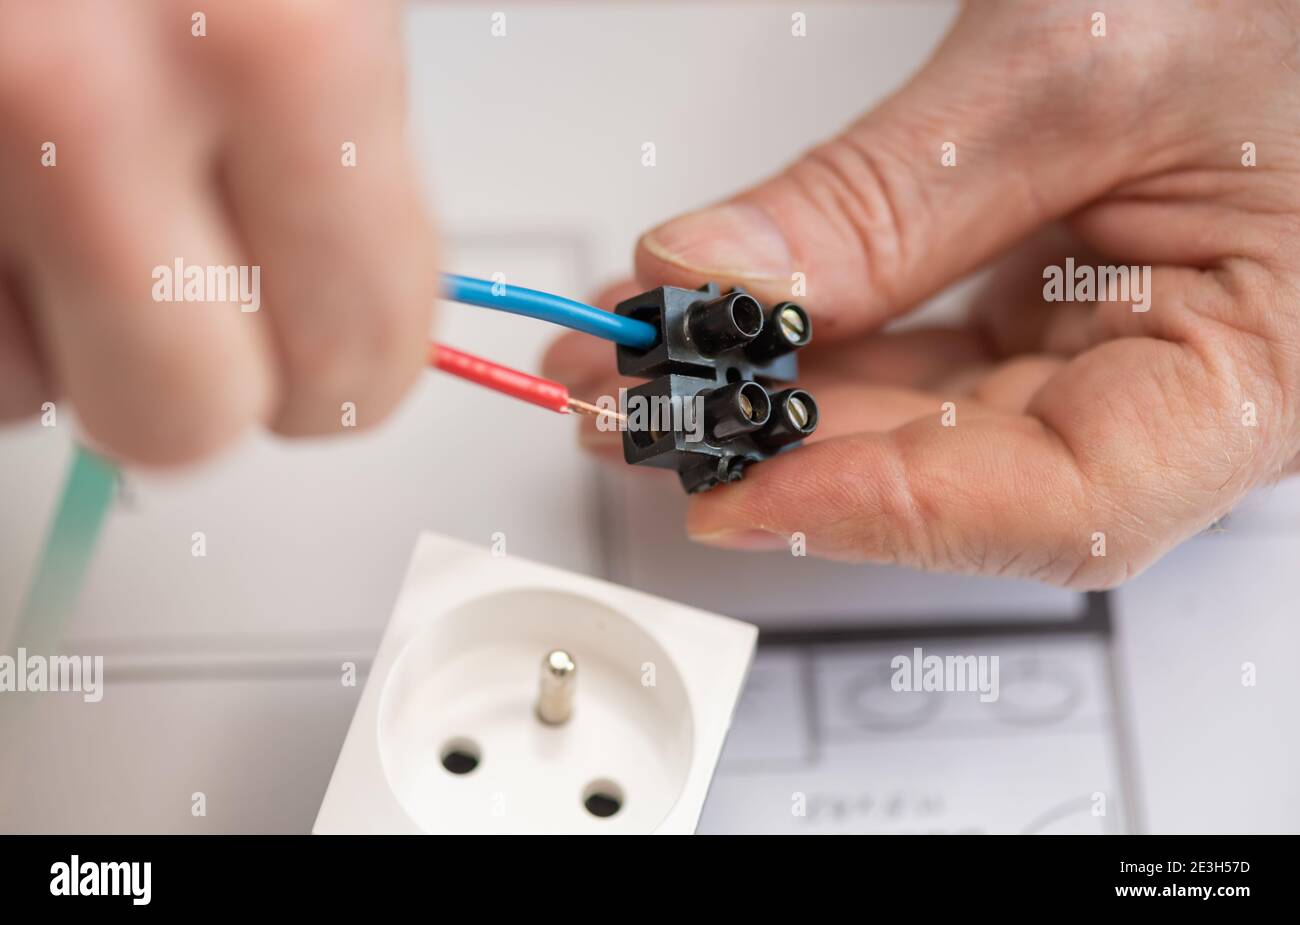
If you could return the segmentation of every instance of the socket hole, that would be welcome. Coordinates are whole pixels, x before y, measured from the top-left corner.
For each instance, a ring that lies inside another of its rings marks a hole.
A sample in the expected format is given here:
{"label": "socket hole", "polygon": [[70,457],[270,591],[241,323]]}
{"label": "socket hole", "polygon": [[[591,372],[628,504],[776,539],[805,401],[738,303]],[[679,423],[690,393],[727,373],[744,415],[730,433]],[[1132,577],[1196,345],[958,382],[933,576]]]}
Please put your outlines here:
{"label": "socket hole", "polygon": [[726,381],[733,384],[740,381],[742,377],[740,370],[735,367],[729,367],[726,371]]}
{"label": "socket hole", "polygon": [[583,804],[587,811],[596,817],[605,818],[611,817],[620,811],[623,805],[624,797],[621,788],[611,780],[601,779],[592,782],[585,789],[583,793]]}
{"label": "socket hole", "polygon": [[458,738],[452,740],[445,745],[442,752],[441,763],[448,772],[458,775],[468,774],[477,768],[481,759],[481,753],[476,743],[464,738]]}
{"label": "socket hole", "polygon": [[763,325],[763,317],[761,305],[752,297],[742,294],[736,294],[731,303],[731,315],[737,329],[747,338],[753,338],[759,334]]}

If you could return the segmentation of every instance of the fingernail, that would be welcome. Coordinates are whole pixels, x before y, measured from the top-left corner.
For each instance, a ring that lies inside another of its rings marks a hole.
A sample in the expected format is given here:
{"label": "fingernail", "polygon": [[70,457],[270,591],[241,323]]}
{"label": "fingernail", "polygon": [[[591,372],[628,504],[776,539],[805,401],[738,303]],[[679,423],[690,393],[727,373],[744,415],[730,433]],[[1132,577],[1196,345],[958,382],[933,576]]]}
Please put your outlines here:
{"label": "fingernail", "polygon": [[691,535],[690,539],[695,542],[720,548],[751,551],[761,551],[783,549],[787,548],[788,539],[783,535],[756,529],[726,529],[718,531]]}
{"label": "fingernail", "polygon": [[703,275],[742,279],[787,279],[793,268],[793,260],[788,243],[778,227],[764,211],[752,205],[741,203],[730,203],[687,214],[651,230],[643,238],[643,246],[659,259]]}

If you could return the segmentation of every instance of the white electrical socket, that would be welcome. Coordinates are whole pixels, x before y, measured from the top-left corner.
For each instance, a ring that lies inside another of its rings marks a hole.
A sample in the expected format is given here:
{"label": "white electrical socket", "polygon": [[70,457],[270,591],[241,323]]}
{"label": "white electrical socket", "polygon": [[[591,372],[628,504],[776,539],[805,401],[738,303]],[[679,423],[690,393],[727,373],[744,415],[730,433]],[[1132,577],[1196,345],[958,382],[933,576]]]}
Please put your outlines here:
{"label": "white electrical socket", "polygon": [[[756,627],[631,590],[426,533],[419,539],[407,576],[373,665],[313,829],[317,833],[693,833],[756,645]],[[559,648],[575,661],[573,712],[567,722],[550,726],[535,713],[542,660]]]}

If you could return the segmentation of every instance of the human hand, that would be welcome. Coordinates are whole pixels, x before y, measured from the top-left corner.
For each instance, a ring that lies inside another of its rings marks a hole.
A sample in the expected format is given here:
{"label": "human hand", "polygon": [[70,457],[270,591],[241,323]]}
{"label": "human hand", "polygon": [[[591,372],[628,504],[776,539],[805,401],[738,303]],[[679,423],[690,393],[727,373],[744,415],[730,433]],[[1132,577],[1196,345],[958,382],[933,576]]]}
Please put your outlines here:
{"label": "human hand", "polygon": [[[970,4],[926,67],[905,87],[846,131],[770,180],[714,207],[675,219],[643,235],[636,252],[636,280],[603,295],[605,306],[646,287],[717,282],[742,286],[767,302],[791,299],[794,274],[803,274],[816,342],[801,353],[802,382],[820,402],[820,430],[810,444],[748,469],[743,480],[692,499],[686,528],[694,539],[729,548],[784,548],[797,531],[814,554],[959,572],[1022,576],[1082,589],[1118,584],[1226,513],[1247,491],[1294,467],[1300,447],[1300,60],[1300,4],[1193,6],[1172,1],[1125,5],[1096,37],[1092,4]],[[1149,288],[1129,301],[1047,301],[1044,275],[1069,257],[1086,266],[1150,268]],[[988,264],[994,269],[962,329],[879,330],[952,282]],[[611,348],[569,336],[552,347],[547,374],[588,395],[615,392]],[[617,434],[586,432],[585,441],[617,451]]]}
{"label": "human hand", "polygon": [[[248,1],[216,3],[206,15],[178,2],[109,4],[4,0],[0,4],[0,368],[0,420],[30,415],[61,394],[71,399],[90,438],[109,454],[144,463],[175,464],[209,455],[258,422],[289,435],[339,432],[345,402],[352,402],[359,428],[379,420],[393,408],[424,366],[430,312],[438,290],[432,231],[422,206],[406,141],[399,3]],[[156,301],[184,295],[184,279],[171,279],[178,259],[183,268],[242,267],[244,288],[220,289],[204,270],[195,301]]]}

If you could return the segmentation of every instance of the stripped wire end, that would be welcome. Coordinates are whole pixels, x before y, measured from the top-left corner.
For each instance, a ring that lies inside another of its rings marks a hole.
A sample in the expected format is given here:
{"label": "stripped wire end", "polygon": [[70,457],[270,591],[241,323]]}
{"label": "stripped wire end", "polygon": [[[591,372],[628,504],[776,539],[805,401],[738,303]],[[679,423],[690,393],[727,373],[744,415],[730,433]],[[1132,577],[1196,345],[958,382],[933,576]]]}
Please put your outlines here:
{"label": "stripped wire end", "polygon": [[571,397],[567,401],[568,411],[598,417],[610,418],[618,422],[621,430],[627,427],[627,415],[614,409],[605,408]]}
{"label": "stripped wire end", "polygon": [[440,344],[431,344],[429,348],[429,362],[437,369],[495,391],[563,414],[573,412],[618,421],[621,429],[626,429],[627,419],[626,414],[571,397],[563,384],[528,374]]}

